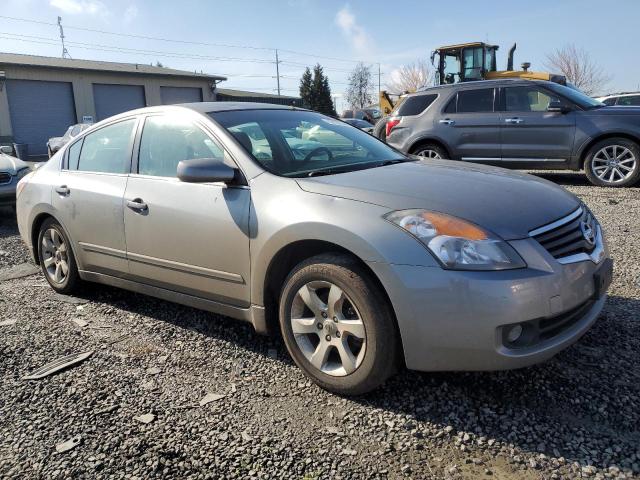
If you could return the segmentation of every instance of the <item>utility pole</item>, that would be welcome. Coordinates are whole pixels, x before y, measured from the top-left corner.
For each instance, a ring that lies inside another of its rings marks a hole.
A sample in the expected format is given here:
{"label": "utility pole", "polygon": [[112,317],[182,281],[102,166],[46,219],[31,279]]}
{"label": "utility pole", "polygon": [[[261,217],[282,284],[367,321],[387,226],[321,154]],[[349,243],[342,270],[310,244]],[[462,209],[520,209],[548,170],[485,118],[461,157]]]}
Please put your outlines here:
{"label": "utility pole", "polygon": [[65,46],[64,39],[64,35],[63,28],[61,23],[62,19],[59,15],[57,23],[59,27],[61,43],[62,45],[62,58],[67,58],[71,59],[71,57],[68,51]]}
{"label": "utility pole", "polygon": [[277,88],[277,95],[280,96],[281,94],[280,85],[279,68],[279,64],[278,51],[279,50],[275,49],[275,60],[276,68]]}

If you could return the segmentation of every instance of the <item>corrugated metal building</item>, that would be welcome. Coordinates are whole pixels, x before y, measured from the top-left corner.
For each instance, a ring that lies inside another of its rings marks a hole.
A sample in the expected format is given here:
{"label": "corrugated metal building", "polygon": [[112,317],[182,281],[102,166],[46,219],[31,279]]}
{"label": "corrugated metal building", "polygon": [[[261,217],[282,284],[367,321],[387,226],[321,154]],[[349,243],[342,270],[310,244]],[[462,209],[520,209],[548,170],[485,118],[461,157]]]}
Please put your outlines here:
{"label": "corrugated metal building", "polygon": [[147,65],[68,59],[15,54],[0,53],[0,143],[27,143],[30,156],[46,155],[46,142],[50,137],[61,136],[69,126],[76,123],[98,121],[118,113],[136,108],[154,105],[216,100],[216,83],[227,79],[222,76],[202,74]]}
{"label": "corrugated metal building", "polygon": [[285,105],[298,107],[302,107],[302,99],[298,97],[286,96],[281,96],[270,94],[238,90],[230,89],[218,88],[216,92],[217,100],[222,101],[258,102],[263,103],[269,103],[281,105]]}

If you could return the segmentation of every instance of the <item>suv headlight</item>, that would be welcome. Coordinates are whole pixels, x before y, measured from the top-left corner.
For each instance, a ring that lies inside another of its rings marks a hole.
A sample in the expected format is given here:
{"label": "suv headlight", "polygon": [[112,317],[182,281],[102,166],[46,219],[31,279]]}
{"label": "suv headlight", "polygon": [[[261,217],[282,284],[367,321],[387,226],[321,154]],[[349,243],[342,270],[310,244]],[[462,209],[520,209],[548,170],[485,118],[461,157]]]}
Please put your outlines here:
{"label": "suv headlight", "polygon": [[501,270],[523,268],[527,265],[514,249],[507,243],[498,237],[474,224],[458,218],[437,212],[419,209],[413,209],[390,212],[383,217],[398,226],[410,234],[426,246],[440,262],[444,268],[462,270]]}
{"label": "suv headlight", "polygon": [[30,172],[30,168],[29,167],[25,167],[23,168],[18,170],[16,173],[17,178],[20,179]]}

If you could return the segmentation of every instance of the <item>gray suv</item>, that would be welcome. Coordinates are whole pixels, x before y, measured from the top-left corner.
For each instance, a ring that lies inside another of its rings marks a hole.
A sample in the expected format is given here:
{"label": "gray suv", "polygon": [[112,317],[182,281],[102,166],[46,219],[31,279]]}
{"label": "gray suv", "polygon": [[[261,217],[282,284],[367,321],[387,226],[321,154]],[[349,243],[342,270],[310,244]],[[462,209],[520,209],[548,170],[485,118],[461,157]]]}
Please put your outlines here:
{"label": "gray suv", "polygon": [[574,89],[550,82],[523,80],[489,80],[428,88],[410,96],[392,112],[386,123],[386,141],[403,152],[431,158],[447,158],[489,164],[518,169],[559,169],[584,170],[589,180],[597,186],[624,187],[635,185],[640,177],[640,108],[630,107],[623,108],[606,106]]}

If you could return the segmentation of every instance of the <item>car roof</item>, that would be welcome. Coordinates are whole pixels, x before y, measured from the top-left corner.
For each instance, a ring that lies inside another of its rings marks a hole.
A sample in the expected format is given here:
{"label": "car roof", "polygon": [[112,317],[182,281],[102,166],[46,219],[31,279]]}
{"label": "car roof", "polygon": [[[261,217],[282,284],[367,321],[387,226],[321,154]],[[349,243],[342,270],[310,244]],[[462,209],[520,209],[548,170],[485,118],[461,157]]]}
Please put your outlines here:
{"label": "car roof", "polygon": [[231,102],[222,101],[218,102],[205,102],[187,103],[176,105],[178,106],[191,109],[201,113],[242,110],[269,109],[303,110],[301,108],[284,105],[253,102]]}
{"label": "car roof", "polygon": [[635,96],[640,95],[640,92],[626,92],[624,93],[612,94],[599,97],[598,98],[606,99],[609,98],[614,98],[630,96]]}
{"label": "car roof", "polygon": [[428,87],[424,87],[416,92],[409,94],[409,96],[435,93],[439,91],[459,90],[479,88],[485,88],[506,86],[527,85],[537,84],[540,85],[551,84],[555,82],[543,80],[519,79],[501,79],[499,80],[480,80],[456,83]]}
{"label": "car roof", "polygon": [[251,110],[280,110],[303,111],[309,111],[298,107],[293,107],[285,105],[251,102],[222,102],[201,102],[153,106],[136,109],[124,112],[105,119],[92,125],[99,125],[119,119],[130,117],[134,115],[153,113],[166,113],[183,111],[187,110],[196,112],[203,115],[215,112]]}

